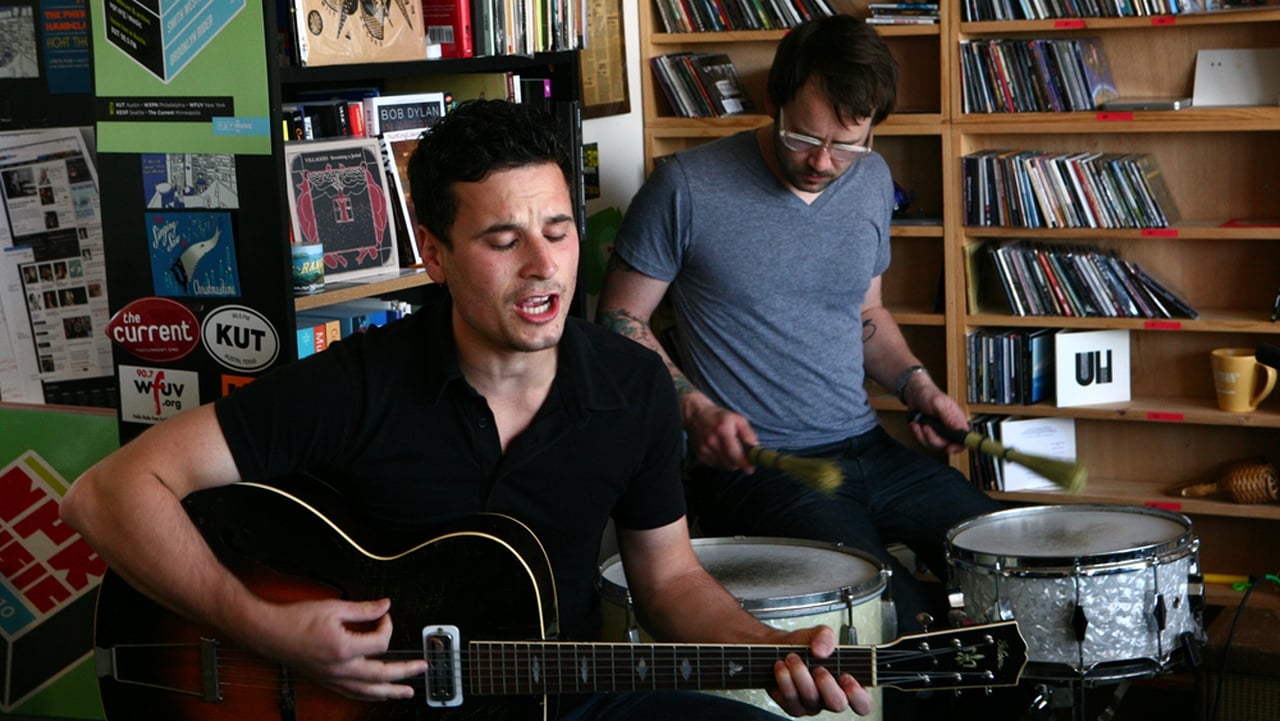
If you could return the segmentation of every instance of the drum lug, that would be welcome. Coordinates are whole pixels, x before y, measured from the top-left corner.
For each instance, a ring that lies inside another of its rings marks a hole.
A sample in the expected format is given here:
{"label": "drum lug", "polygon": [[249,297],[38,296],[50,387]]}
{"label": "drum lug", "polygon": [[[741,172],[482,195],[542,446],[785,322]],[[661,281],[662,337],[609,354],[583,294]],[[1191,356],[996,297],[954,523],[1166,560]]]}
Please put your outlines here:
{"label": "drum lug", "polygon": [[641,642],[640,629],[638,620],[635,614],[635,605],[628,590],[625,597],[626,603],[626,623],[625,636],[628,643],[637,644]]}
{"label": "drum lug", "polygon": [[1074,606],[1072,613],[1072,626],[1076,639],[1078,643],[1083,643],[1085,639],[1088,622],[1084,609],[1080,604]]}
{"label": "drum lug", "polygon": [[858,639],[857,628],[849,624],[842,624],[839,635],[840,641],[837,642],[844,645],[858,645]]}
{"label": "drum lug", "polygon": [[1158,630],[1163,632],[1166,628],[1167,620],[1167,611],[1163,594],[1157,594],[1153,608],[1153,615],[1156,621]]}
{"label": "drum lug", "polygon": [[886,599],[881,602],[881,622],[882,633],[886,639],[896,638],[898,634],[898,616],[895,602],[890,599]]}
{"label": "drum lug", "polygon": [[1204,596],[1205,590],[1203,577],[1198,571],[1193,569],[1192,573],[1188,574],[1187,594],[1191,613],[1197,617],[1201,616],[1205,607],[1205,601]]}

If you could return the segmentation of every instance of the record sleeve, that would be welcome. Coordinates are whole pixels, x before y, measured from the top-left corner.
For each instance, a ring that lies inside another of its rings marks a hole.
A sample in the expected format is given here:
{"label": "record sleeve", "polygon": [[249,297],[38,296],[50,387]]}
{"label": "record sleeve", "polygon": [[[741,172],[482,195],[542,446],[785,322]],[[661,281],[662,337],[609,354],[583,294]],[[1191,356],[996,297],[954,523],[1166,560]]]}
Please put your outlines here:
{"label": "record sleeve", "polygon": [[285,149],[291,219],[295,242],[322,243],[325,251],[326,281],[344,280],[381,271],[398,268],[398,255],[390,202],[391,196],[378,142],[376,138],[353,138],[340,140],[287,143]]}

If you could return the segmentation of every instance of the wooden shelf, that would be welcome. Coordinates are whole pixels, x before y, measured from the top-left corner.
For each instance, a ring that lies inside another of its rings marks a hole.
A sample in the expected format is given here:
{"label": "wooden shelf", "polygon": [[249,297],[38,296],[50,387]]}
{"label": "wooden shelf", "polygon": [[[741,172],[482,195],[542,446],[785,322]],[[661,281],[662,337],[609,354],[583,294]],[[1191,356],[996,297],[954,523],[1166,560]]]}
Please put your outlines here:
{"label": "wooden shelf", "polygon": [[1083,419],[1199,425],[1231,426],[1245,428],[1280,428],[1280,412],[1263,410],[1247,413],[1232,413],[1218,409],[1214,400],[1198,398],[1138,398],[1125,402],[1060,408],[1050,405],[1016,406],[1010,405],[970,404],[969,410],[974,413],[989,413],[1054,417],[1069,417]]}
{"label": "wooden shelf", "polygon": [[1213,132],[1274,131],[1280,119],[1280,107],[1270,106],[1191,108],[1175,111],[1122,111],[990,113],[963,113],[952,120],[953,125],[966,132],[976,134],[990,133],[1039,135],[1054,133],[1088,134],[1097,133],[1180,132]]}
{"label": "wooden shelf", "polygon": [[1240,332],[1271,334],[1280,333],[1280,324],[1269,320],[1270,311],[1259,308],[1250,310],[1199,309],[1200,317],[1196,319],[1177,318],[1165,319],[1047,316],[1013,316],[1005,314],[981,313],[968,316],[968,325],[975,326],[1044,327],[1088,329],[1116,329],[1231,333]]}
{"label": "wooden shelf", "polygon": [[968,238],[1008,238],[1055,239],[1085,241],[1100,238],[1128,240],[1149,240],[1156,241],[1174,238],[1192,240],[1254,240],[1269,239],[1280,240],[1280,221],[1258,221],[1274,223],[1243,227],[1226,226],[1230,219],[1219,219],[1181,220],[1166,228],[1124,229],[1089,228],[1067,228],[1063,229],[1006,227],[964,226],[961,231]]}
{"label": "wooden shelf", "polygon": [[1152,28],[1166,28],[1176,26],[1202,26],[1262,22],[1273,22],[1280,18],[1280,9],[1268,7],[1242,8],[1215,12],[1116,18],[1103,18],[1099,17],[1038,20],[958,22],[958,30],[961,35],[1027,33],[1046,34],[1061,32],[1085,30]]}
{"label": "wooden shelf", "polygon": [[424,269],[401,269],[369,276],[357,280],[345,282],[327,282],[323,292],[294,298],[295,311],[302,311],[357,299],[380,296],[427,285],[433,283]]}
{"label": "wooden shelf", "polygon": [[1104,478],[1090,478],[1083,492],[1072,494],[1042,491],[1010,492],[993,492],[993,496],[1005,500],[1025,503],[1044,504],[1115,504],[1151,507],[1192,515],[1216,516],[1261,519],[1280,521],[1280,503],[1262,504],[1240,504],[1229,501],[1198,498],[1187,498],[1161,494],[1152,484]]}

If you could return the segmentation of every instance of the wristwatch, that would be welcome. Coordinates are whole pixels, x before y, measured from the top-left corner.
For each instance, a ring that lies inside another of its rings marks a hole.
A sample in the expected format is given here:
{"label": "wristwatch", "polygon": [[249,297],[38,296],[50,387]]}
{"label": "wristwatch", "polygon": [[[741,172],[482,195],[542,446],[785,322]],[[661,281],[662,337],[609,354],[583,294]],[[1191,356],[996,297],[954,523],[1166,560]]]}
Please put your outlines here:
{"label": "wristwatch", "polygon": [[900,402],[906,405],[907,403],[905,396],[906,387],[911,377],[918,373],[923,373],[928,374],[927,369],[921,365],[912,365],[905,369],[897,378],[895,385],[895,393]]}

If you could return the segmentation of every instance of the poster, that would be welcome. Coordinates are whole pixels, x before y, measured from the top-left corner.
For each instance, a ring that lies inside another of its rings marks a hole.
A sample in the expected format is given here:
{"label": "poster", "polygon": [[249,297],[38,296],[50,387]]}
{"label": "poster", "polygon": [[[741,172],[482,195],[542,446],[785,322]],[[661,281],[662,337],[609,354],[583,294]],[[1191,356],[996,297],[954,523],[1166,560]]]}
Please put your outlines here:
{"label": "poster", "polygon": [[0,712],[18,714],[24,717],[50,716],[62,719],[103,719],[91,654],[95,592],[106,566],[73,531],[53,523],[59,500],[76,477],[118,446],[118,425],[114,411],[25,406],[0,405],[0,467],[0,509],[0,535],[28,552],[20,556],[9,546],[6,559],[24,558],[20,568],[7,567],[0,575],[0,595],[7,612],[0,615],[0,643],[10,663],[0,665]]}
{"label": "poster", "polygon": [[81,131],[73,128],[18,134],[0,134],[0,264],[0,306],[7,338],[0,342],[0,401],[45,403],[42,383],[110,378],[114,376],[110,344],[103,331],[109,318],[99,191],[96,174]]}
{"label": "poster", "polygon": [[626,61],[626,53],[621,0],[588,0],[586,13],[588,37],[580,53],[581,62],[583,117],[587,119],[630,113],[630,105]]}
{"label": "poster", "polygon": [[269,107],[267,67],[268,52],[263,41],[263,4],[244,0],[212,0],[202,3],[161,0],[146,3],[135,0],[91,0],[95,85],[95,110],[101,151],[115,153],[185,152],[190,153],[270,154],[275,114]]}

